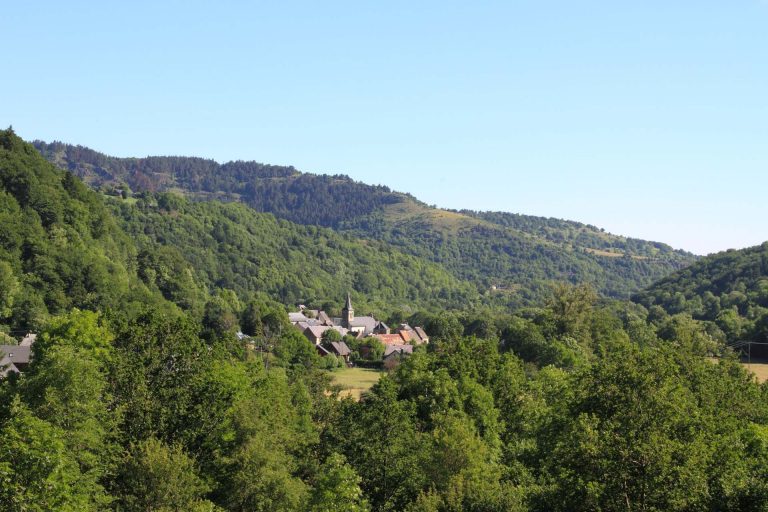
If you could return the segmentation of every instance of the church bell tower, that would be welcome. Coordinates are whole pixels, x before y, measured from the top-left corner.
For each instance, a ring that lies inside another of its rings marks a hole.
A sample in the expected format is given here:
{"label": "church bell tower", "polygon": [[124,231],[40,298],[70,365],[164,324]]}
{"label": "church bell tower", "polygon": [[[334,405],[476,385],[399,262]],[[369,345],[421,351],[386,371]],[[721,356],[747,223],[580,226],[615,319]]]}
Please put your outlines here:
{"label": "church bell tower", "polygon": [[348,292],[345,305],[342,311],[342,326],[347,329],[350,328],[351,323],[354,319],[354,310],[351,303],[351,298]]}

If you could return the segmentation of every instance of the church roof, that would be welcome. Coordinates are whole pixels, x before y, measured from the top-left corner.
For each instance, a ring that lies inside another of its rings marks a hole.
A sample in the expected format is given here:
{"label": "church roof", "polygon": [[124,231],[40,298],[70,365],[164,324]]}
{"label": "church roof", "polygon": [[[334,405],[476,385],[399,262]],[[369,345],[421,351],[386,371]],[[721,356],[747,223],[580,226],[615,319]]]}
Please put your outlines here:
{"label": "church roof", "polygon": [[356,316],[349,322],[350,328],[357,327],[363,327],[366,334],[371,333],[374,329],[378,321],[374,318],[370,316]]}

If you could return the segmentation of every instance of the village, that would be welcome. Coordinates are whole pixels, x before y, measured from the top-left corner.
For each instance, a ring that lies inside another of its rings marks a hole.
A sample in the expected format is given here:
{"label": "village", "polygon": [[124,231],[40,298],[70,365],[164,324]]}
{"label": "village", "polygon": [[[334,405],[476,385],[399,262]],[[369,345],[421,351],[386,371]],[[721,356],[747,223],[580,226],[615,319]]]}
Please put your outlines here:
{"label": "village", "polygon": [[[317,352],[321,357],[333,356],[345,366],[350,367],[360,364],[391,370],[398,366],[402,359],[411,355],[416,347],[429,343],[429,337],[421,326],[413,327],[404,322],[392,329],[383,322],[372,316],[356,316],[349,293],[339,317],[332,317],[324,311],[300,306],[299,311],[287,313],[289,322],[314,344]],[[36,340],[37,334],[29,333],[16,345],[0,345],[0,380],[12,373],[22,373],[29,364],[32,354],[32,346]],[[238,333],[238,338],[249,338]]]}
{"label": "village", "polygon": [[323,310],[315,310],[300,306],[299,311],[288,313],[290,323],[314,344],[320,356],[325,357],[332,355],[340,359],[347,366],[353,366],[354,359],[370,361],[381,361],[384,368],[390,370],[397,366],[403,358],[412,354],[415,347],[429,343],[429,337],[421,326],[412,327],[405,322],[392,329],[383,322],[372,316],[356,316],[349,293],[340,317],[331,317]]}

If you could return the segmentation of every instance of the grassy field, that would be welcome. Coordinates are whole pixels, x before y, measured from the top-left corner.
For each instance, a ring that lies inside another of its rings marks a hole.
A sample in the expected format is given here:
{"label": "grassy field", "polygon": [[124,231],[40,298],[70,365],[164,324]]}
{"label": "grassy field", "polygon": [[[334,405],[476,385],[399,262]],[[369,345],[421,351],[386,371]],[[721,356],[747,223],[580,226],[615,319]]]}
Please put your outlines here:
{"label": "grassy field", "polygon": [[759,382],[762,383],[768,380],[768,363],[763,362],[755,363],[754,362],[750,364],[742,362],[743,366],[756,375]]}
{"label": "grassy field", "polygon": [[345,368],[334,371],[331,373],[334,383],[339,385],[344,389],[340,396],[350,396],[356,400],[360,399],[361,394],[371,388],[379,379],[383,372],[378,370],[361,368]]}
{"label": "grassy field", "polygon": [[[760,383],[766,382],[768,379],[768,361],[762,360],[754,361],[750,363],[745,359],[741,359],[741,364],[744,368],[753,373],[757,378]],[[714,363],[717,363],[718,359],[713,357],[708,359]]]}

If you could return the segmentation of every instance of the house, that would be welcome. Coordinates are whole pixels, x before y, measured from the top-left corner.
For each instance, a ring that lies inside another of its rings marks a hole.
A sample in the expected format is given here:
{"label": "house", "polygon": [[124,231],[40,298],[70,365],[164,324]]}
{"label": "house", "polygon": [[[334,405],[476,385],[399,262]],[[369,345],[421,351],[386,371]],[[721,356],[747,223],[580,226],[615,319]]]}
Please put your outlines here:
{"label": "house", "polygon": [[23,338],[19,344],[21,346],[32,346],[35,342],[37,337],[37,333],[27,333],[24,338]]}
{"label": "house", "polygon": [[303,312],[290,312],[288,313],[289,321],[290,323],[294,324],[302,322],[306,322],[310,319],[304,315]]}
{"label": "house", "polygon": [[414,329],[421,343],[429,343],[429,338],[423,328],[419,326],[418,326],[414,328]]}
{"label": "house", "polygon": [[317,319],[320,323],[322,325],[332,326],[334,324],[332,320],[327,314],[325,311],[320,311],[317,315]]}
{"label": "house", "polygon": [[341,336],[345,336],[349,331],[342,327],[336,326],[308,325],[303,332],[303,333],[310,341],[316,344],[320,344],[324,332],[331,329],[336,330]]}
{"label": "house", "polygon": [[377,338],[380,342],[386,346],[393,345],[403,345],[407,343],[400,334],[396,333],[397,334],[382,334],[374,335],[373,337]]}
{"label": "house", "polygon": [[28,333],[22,340],[19,345],[0,345],[0,378],[4,378],[11,373],[21,373],[27,368],[31,360],[32,352],[32,347],[36,340],[36,334]]}
{"label": "house", "polygon": [[413,354],[413,345],[390,345],[385,348],[385,352],[383,358],[383,365],[386,370],[391,370],[395,368],[399,365],[403,358]]}
{"label": "house", "polygon": [[342,342],[331,342],[329,348],[330,352],[334,353],[338,357],[342,358],[347,366],[350,366],[351,363],[350,358],[351,354],[351,350],[345,342],[341,341]]}
{"label": "house", "polygon": [[379,321],[376,325],[373,330],[373,334],[390,334],[390,330],[388,326],[383,322]]}

